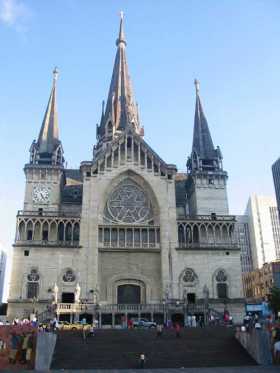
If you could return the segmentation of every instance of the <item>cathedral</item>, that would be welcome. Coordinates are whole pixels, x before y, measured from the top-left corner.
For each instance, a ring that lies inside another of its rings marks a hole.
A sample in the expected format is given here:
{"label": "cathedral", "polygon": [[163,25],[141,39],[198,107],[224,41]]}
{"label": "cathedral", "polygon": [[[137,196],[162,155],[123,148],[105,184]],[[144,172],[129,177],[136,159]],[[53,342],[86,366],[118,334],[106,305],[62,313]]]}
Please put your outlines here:
{"label": "cathedral", "polygon": [[58,71],[54,69],[52,88],[38,138],[30,146],[30,161],[24,166],[26,181],[23,211],[18,211],[8,306],[8,318],[28,316],[32,312],[40,316],[52,312],[62,319],[71,321],[86,317],[98,317],[102,326],[117,327],[125,317],[145,317],[151,320],[184,320],[187,314],[223,313],[226,308],[237,320],[241,317],[244,307],[241,280],[240,250],[236,242],[234,233],[236,220],[228,211],[227,188],[228,173],[223,169],[222,154],[219,147],[214,147],[206,117],[202,105],[199,82],[195,81],[195,107],[192,149],[186,163],[186,173],[178,173],[175,165],[166,163],[144,140],[144,131],[133,92],[126,55],[126,41],[122,16],[116,44],[117,48],[107,102],[103,104],[100,121],[96,129],[96,143],[90,160],[80,162],[80,169],[69,169],[65,167],[63,143],[59,136],[59,127],[57,111],[57,85]]}

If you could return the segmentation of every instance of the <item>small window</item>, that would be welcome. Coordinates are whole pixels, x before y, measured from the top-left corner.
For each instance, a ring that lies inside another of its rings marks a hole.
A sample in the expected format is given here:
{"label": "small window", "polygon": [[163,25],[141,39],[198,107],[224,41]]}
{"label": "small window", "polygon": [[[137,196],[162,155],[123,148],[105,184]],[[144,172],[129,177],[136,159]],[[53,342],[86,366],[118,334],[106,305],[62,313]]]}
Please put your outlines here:
{"label": "small window", "polygon": [[37,298],[39,293],[39,283],[36,282],[32,283],[34,282],[29,282],[27,285],[27,298],[30,299]]}
{"label": "small window", "polygon": [[29,250],[24,250],[24,256],[29,256]]}
{"label": "small window", "polygon": [[213,178],[209,178],[208,181],[209,185],[214,185],[214,179]]}
{"label": "small window", "polygon": [[91,173],[90,172],[86,172],[86,177],[90,177],[91,175]]}

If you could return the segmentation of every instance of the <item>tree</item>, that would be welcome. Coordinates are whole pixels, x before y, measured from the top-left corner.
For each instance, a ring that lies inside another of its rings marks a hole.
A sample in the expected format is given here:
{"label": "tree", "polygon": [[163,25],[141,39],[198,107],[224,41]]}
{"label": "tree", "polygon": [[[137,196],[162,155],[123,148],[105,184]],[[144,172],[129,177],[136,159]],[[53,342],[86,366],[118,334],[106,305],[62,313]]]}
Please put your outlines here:
{"label": "tree", "polygon": [[274,313],[277,318],[278,316],[278,312],[280,312],[280,288],[276,287],[273,287],[271,290],[271,292],[269,298],[269,303],[270,307]]}

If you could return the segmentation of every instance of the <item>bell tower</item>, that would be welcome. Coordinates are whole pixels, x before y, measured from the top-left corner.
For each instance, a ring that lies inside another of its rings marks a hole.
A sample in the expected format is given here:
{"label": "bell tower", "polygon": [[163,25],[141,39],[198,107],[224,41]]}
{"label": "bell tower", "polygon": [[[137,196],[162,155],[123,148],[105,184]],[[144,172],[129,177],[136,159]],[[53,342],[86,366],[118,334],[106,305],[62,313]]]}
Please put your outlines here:
{"label": "bell tower", "polygon": [[64,173],[64,165],[63,150],[59,135],[56,96],[58,72],[56,67],[53,72],[53,82],[50,96],[38,138],[39,139],[33,141],[30,150],[30,159],[29,163],[25,165],[24,169],[26,177],[26,182],[24,206],[24,211],[45,210],[59,210],[61,185]]}
{"label": "bell tower", "polygon": [[191,216],[200,215],[206,215],[215,214],[224,215],[228,214],[228,205],[226,185],[227,179],[227,172],[223,170],[222,158],[222,154],[219,147],[214,148],[213,142],[211,136],[206,117],[203,110],[199,90],[199,82],[195,79],[196,99],[192,151],[187,163],[188,174],[187,187],[187,196],[189,208],[189,212]]}

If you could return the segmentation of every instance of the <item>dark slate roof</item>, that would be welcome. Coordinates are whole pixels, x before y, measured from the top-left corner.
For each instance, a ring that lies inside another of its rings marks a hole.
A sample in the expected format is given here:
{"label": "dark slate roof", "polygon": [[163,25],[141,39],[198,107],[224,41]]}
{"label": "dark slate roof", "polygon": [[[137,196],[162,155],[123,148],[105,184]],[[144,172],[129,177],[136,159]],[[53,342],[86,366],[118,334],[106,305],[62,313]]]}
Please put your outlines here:
{"label": "dark slate roof", "polygon": [[67,179],[71,179],[82,183],[82,175],[79,169],[65,169],[65,178]]}
{"label": "dark slate roof", "polygon": [[187,175],[185,174],[177,174],[175,178],[175,189],[176,205],[177,207],[182,206],[186,207],[186,185]]}
{"label": "dark slate roof", "polygon": [[215,150],[208,125],[206,117],[203,110],[202,105],[198,91],[197,90],[196,99],[196,103],[194,123],[193,143],[192,147],[192,151],[196,153],[200,158],[205,159],[212,159],[216,157],[216,153]]}
{"label": "dark slate roof", "polygon": [[56,83],[58,71],[55,69],[53,73],[54,75],[52,88],[50,96],[45,114],[40,131],[37,143],[38,150],[39,154],[48,154],[52,155],[55,151],[58,145],[60,144],[58,122],[56,104]]}
{"label": "dark slate roof", "polygon": [[82,202],[83,185],[65,185],[62,191],[62,203],[77,204],[81,204]]}
{"label": "dark slate roof", "polygon": [[124,32],[123,17],[121,17],[119,33],[119,36],[116,42],[117,47],[117,51],[114,64],[113,72],[106,105],[105,112],[102,111],[100,125],[97,129],[97,134],[100,139],[105,135],[105,126],[110,120],[115,130],[124,130],[128,125],[132,125],[136,132],[141,133],[138,111],[134,96],[131,79],[128,70],[128,65],[126,55],[126,42]]}

